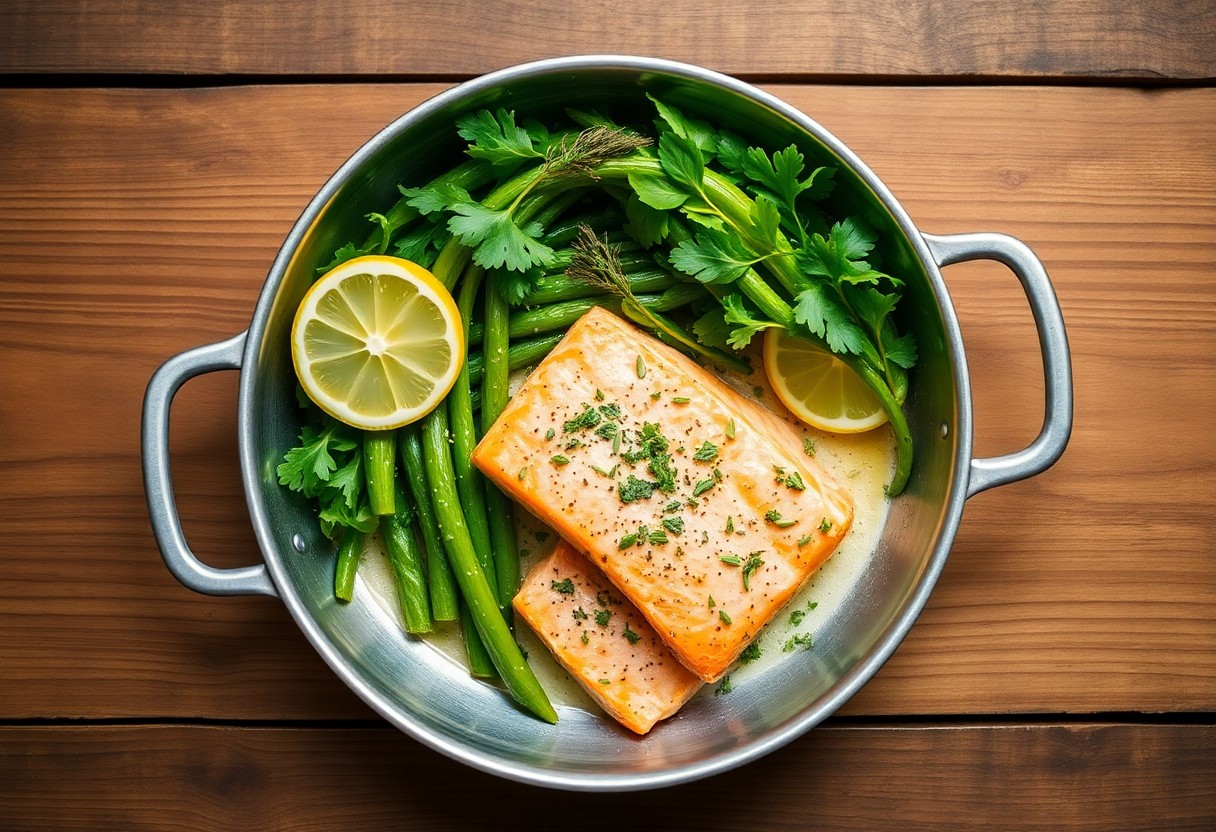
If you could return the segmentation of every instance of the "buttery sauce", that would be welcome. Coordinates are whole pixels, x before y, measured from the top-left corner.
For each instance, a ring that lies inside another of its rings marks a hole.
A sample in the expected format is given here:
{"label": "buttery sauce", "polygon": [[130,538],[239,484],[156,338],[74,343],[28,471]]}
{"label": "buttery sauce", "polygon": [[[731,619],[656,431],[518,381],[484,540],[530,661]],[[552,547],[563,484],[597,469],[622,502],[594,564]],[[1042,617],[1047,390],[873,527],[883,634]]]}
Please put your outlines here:
{"label": "buttery sauce", "polygon": [[[850,493],[856,506],[852,526],[830,558],[816,571],[789,604],[756,638],[760,654],[754,661],[736,663],[728,673],[732,690],[814,645],[815,632],[837,612],[867,568],[878,545],[890,506],[884,490],[895,469],[895,442],[888,426],[853,435],[830,434],[806,427],[802,433],[813,445],[815,458],[825,471]],[[601,711],[526,625],[516,627],[516,637],[538,679],[555,707],[575,708],[603,716]],[[401,614],[393,574],[378,535],[369,536],[359,569],[357,594],[370,598],[386,620],[386,626],[400,626]],[[556,535],[517,507],[516,511],[522,576],[556,545]],[[463,642],[458,622],[436,623],[436,629],[423,639],[449,661],[467,669]],[[725,381],[745,396],[752,397],[781,416],[790,418],[766,384],[761,371],[750,377],[723,375]],[[719,685],[706,685],[696,697],[710,696]],[[513,377],[512,394],[528,373],[522,372]]]}

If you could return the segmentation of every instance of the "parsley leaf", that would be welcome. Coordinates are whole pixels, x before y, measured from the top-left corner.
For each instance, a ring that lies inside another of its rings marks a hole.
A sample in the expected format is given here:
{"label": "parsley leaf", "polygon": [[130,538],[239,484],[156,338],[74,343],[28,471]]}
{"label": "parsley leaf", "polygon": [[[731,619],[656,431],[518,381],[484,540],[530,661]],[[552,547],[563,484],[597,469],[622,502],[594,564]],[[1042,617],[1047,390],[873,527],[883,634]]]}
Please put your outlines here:
{"label": "parsley leaf", "polygon": [[656,486],[654,482],[642,480],[631,474],[626,479],[618,485],[618,495],[621,502],[626,504],[648,499],[652,496]]}
{"label": "parsley leaf", "polygon": [[629,184],[640,202],[656,210],[665,211],[679,207],[690,197],[687,193],[669,179],[663,176],[657,176],[637,174],[631,174],[628,178]]}
{"label": "parsley leaf", "polygon": [[409,188],[399,185],[399,190],[406,199],[406,203],[417,210],[424,216],[434,213],[448,210],[454,205],[472,200],[469,194],[465,189],[451,183],[439,182],[419,187]]}
{"label": "parsley leaf", "polygon": [[689,140],[708,157],[715,153],[717,146],[717,138],[714,130],[707,122],[689,117],[676,108],[659,100],[648,93],[647,97],[655,105],[659,118],[657,124],[661,132],[670,131],[681,137]]}
{"label": "parsley leaf", "polygon": [[443,223],[424,222],[412,229],[395,243],[394,256],[417,263],[425,268],[429,268],[433,265],[439,251],[450,236],[446,227]]}
{"label": "parsley leaf", "polygon": [[694,454],[693,459],[699,462],[710,462],[717,458],[718,454],[718,447],[706,439]]}
{"label": "parsley leaf", "polygon": [[704,157],[700,149],[694,141],[673,132],[666,132],[659,138],[658,155],[662,168],[673,181],[699,192],[702,188],[704,176]]}
{"label": "parsley leaf", "polygon": [[730,334],[727,339],[729,346],[738,349],[743,349],[749,344],[754,336],[767,328],[779,326],[779,324],[754,317],[745,304],[741,295],[737,294],[730,294],[722,298],[724,321],[727,326],[731,327]]}
{"label": "parsley leaf", "polygon": [[636,644],[640,639],[640,635],[632,630],[627,622],[622,634],[630,644]]}
{"label": "parsley leaf", "polygon": [[813,647],[813,639],[811,633],[800,633],[789,638],[782,647],[783,652],[792,652],[796,649],[808,650]]}
{"label": "parsley leaf", "polygon": [[575,591],[574,583],[568,577],[560,581],[551,581],[551,589],[560,594],[573,595]]}
{"label": "parsley leaf", "polygon": [[794,310],[795,321],[804,326],[815,335],[823,339],[833,352],[877,356],[875,348],[866,334],[852,319],[849,313],[830,286],[818,282],[798,294]]}
{"label": "parsley leaf", "polygon": [[356,443],[342,424],[331,420],[322,431],[310,426],[303,427],[299,435],[300,445],[288,451],[277,469],[280,484],[309,496],[317,496],[321,486],[338,467],[331,452],[350,451],[356,449]]}
{"label": "parsley leaf", "polygon": [[646,249],[651,248],[664,240],[669,232],[669,215],[663,210],[658,209],[642,201],[637,194],[632,194],[626,202],[625,210],[627,223],[624,229]]}
{"label": "parsley leaf", "polygon": [[743,664],[748,664],[757,660],[762,656],[762,648],[758,642],[752,642],[739,654],[739,661]]}
{"label": "parsley leaf", "polygon": [[727,231],[708,228],[698,232],[693,239],[686,239],[670,252],[671,264],[681,271],[693,276],[702,283],[714,285],[725,285],[738,280],[754,265],[762,259],[746,248],[742,240],[737,236]]}
{"label": "parsley leaf", "polygon": [[472,144],[466,151],[471,157],[488,161],[497,168],[513,168],[531,159],[543,158],[543,153],[533,146],[532,138],[524,128],[516,126],[514,112],[499,108],[497,117],[488,110],[481,110],[457,120],[458,134]]}
{"label": "parsley leaf", "polygon": [[524,229],[516,224],[509,209],[496,210],[472,201],[452,205],[453,216],[448,220],[448,229],[465,245],[473,249],[473,261],[486,268],[502,268],[522,272],[534,266],[549,266],[554,256],[553,249],[539,240],[543,230],[539,223],[529,223]]}

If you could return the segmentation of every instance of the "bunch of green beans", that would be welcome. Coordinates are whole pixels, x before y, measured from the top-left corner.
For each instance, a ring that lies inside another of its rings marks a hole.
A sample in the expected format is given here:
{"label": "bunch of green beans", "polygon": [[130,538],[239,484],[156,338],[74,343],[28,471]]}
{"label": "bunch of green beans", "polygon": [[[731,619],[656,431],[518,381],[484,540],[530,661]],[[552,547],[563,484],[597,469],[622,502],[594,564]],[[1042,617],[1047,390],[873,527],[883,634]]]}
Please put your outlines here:
{"label": "bunch of green beans", "polygon": [[[558,717],[512,635],[511,602],[521,580],[513,504],[471,464],[472,450],[507,406],[509,373],[538,363],[561,340],[567,329],[593,306],[621,311],[621,300],[588,283],[564,276],[573,251],[558,247],[571,241],[580,225],[598,229],[620,228],[625,223],[618,203],[610,198],[588,210],[579,189],[552,189],[529,196],[516,212],[548,229],[543,241],[557,249],[551,266],[513,309],[494,274],[471,262],[470,251],[454,239],[446,241],[430,270],[455,297],[469,348],[458,378],[443,402],[418,422],[394,431],[364,431],[362,451],[368,498],[394,577],[405,630],[415,635],[432,631],[435,622],[460,621],[471,674],[483,677],[498,676],[521,705],[548,722]],[[628,239],[620,236],[621,265],[639,304],[653,312],[669,313],[710,297],[703,286],[676,277]],[[353,598],[354,580],[367,533],[350,527],[340,537],[335,577],[335,595],[344,602]],[[392,240],[424,221],[402,201],[386,214],[387,219],[365,245],[366,250],[385,251]],[[484,166],[468,162],[439,178],[465,188],[487,183]],[[505,206],[522,192],[519,175],[498,185],[481,200],[489,208]]]}

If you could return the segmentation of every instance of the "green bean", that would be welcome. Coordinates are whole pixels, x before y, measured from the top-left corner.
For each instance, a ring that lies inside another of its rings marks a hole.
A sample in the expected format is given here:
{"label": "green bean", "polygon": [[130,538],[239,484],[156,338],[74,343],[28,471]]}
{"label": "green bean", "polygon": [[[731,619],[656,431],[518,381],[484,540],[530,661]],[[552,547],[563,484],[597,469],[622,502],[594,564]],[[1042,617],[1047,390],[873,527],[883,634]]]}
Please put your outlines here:
{"label": "green bean", "polygon": [[[486,341],[483,348],[484,364],[481,403],[481,427],[483,434],[488,431],[505,407],[509,399],[508,323],[509,309],[506,300],[494,284],[489,283],[485,295]],[[520,572],[516,532],[511,503],[493,483],[487,482],[485,490],[486,510],[494,556],[498,597],[505,614],[510,622],[510,603],[518,588]]]}
{"label": "green bean", "polygon": [[414,535],[413,525],[414,513],[407,507],[403,495],[397,494],[398,509],[394,515],[381,517],[380,529],[386,552],[393,572],[405,630],[409,633],[426,633],[433,629],[425,573],[424,555]]}
{"label": "green bean", "polygon": [[[547,275],[541,278],[518,306],[529,307],[597,295],[604,291],[591,284],[559,273]],[[643,256],[621,257],[622,267],[626,272],[631,290],[636,294],[662,291],[680,283],[673,275],[666,271],[655,268],[653,260]]]}
{"label": "green bean", "polygon": [[365,478],[370,507],[373,514],[380,516],[392,515],[396,510],[395,496],[394,492],[395,484],[396,437],[394,431],[364,431],[362,448]]}
{"label": "green bean", "polygon": [[458,595],[454,577],[443,544],[431,501],[432,495],[426,476],[418,425],[409,425],[399,430],[400,438],[400,447],[405,477],[414,505],[426,552],[427,566],[427,584],[433,616],[438,621],[452,621],[458,618]]}
{"label": "green bean", "polygon": [[[508,350],[508,368],[513,371],[537,363],[547,355],[564,336],[566,332],[562,331],[512,344]],[[469,356],[466,362],[469,370],[471,385],[479,385],[483,376],[484,363],[483,354],[477,353]]]}
{"label": "green bean", "polygon": [[481,678],[491,678],[497,675],[493,661],[477,629],[469,607],[465,602],[460,603],[460,620],[465,646],[470,675]]}
{"label": "green bean", "polygon": [[557,714],[522,654],[500,610],[493,590],[475,552],[455,487],[455,474],[449,437],[446,409],[439,406],[423,420],[422,434],[424,455],[436,513],[454,571],[474,625],[506,686],[516,700],[545,721],[556,723]]}
{"label": "green bean", "polygon": [[[620,300],[614,296],[602,296],[561,302],[524,311],[517,311],[510,316],[509,336],[514,339],[567,328],[593,307],[602,307],[616,312],[620,312]],[[681,307],[706,294],[705,289],[698,284],[679,283],[657,295],[641,295],[637,297],[638,303],[645,308],[657,312],[665,312]]]}
{"label": "green bean", "polygon": [[[459,494],[470,534],[481,565],[488,576],[495,576],[494,555],[485,504],[483,475],[472,465],[471,457],[477,438],[472,405],[469,367],[466,361],[446,399],[446,404],[451,427],[456,488]],[[463,326],[467,330],[484,273],[480,266],[469,265],[460,283],[457,300]]]}
{"label": "green bean", "polygon": [[355,583],[355,577],[362,554],[365,534],[353,528],[346,528],[343,533],[338,552],[334,582],[334,594],[339,601],[350,602],[353,598]]}

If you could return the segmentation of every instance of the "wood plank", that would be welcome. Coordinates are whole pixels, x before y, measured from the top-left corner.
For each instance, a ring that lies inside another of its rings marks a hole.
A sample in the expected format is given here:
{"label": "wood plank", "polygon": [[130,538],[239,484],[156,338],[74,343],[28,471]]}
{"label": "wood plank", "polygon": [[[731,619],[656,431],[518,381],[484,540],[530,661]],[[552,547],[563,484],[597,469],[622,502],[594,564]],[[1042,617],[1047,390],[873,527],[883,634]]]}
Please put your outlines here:
{"label": "wood plank", "polygon": [[[1077,425],[1062,463],[1042,477],[981,495],[969,505],[947,569],[926,611],[894,658],[845,710],[854,714],[1030,712],[1207,711],[1216,707],[1216,563],[1208,551],[1216,529],[1216,448],[1208,438],[1216,397],[1210,372],[1216,354],[1216,90],[1159,91],[1010,88],[919,89],[781,86],[772,88],[852,144],[930,232],[1001,229],[1026,239],[1048,264],[1069,321],[1076,371]],[[0,515],[5,567],[0,573],[0,717],[183,716],[297,718],[369,715],[308,648],[281,605],[270,599],[209,599],[181,589],[163,568],[149,532],[139,471],[138,422],[142,392],[153,369],[171,354],[242,331],[275,251],[308,198],[361,141],[439,86],[303,86],[185,90],[33,90],[0,92],[0,269],[0,382],[3,386]],[[994,454],[1019,448],[1037,431],[1041,402],[1037,345],[1015,280],[994,266],[958,266],[945,270],[963,322],[975,388],[979,453]],[[175,478],[187,534],[199,552],[219,566],[256,562],[235,453],[235,374],[197,380],[183,390],[173,419]]]}
{"label": "wood plank", "polygon": [[556,792],[513,783],[468,769],[388,729],[264,729],[213,727],[32,727],[0,729],[0,773],[5,784],[5,828],[11,830],[183,829],[289,829],[298,832],[344,827],[395,828],[407,817],[410,830],[546,829],[544,818],[576,819],[579,829],[825,830],[866,828],[933,829],[1015,828],[1021,830],[1211,829],[1216,820],[1216,766],[1210,753],[1216,734],[1212,726],[1036,725],[914,728],[821,728],[769,756],[726,775],[686,785],[629,795]]}
{"label": "wood plank", "polygon": [[1166,80],[1216,77],[1216,19],[1207,0],[1159,0],[1129,4],[1076,0],[1034,4],[1005,0],[978,4],[964,0],[917,0],[893,5],[880,0],[843,4],[820,0],[745,0],[724,5],[685,0],[646,5],[617,0],[582,6],[545,0],[511,0],[473,5],[447,0],[407,4],[376,0],[357,4],[328,0],[294,4],[292,15],[257,0],[231,0],[198,4],[119,0],[101,4],[80,0],[10,0],[0,12],[0,73],[163,73],[447,77],[472,75],[520,62],[568,54],[641,54],[687,61],[734,74],[836,78],[854,76],[1015,77]]}

